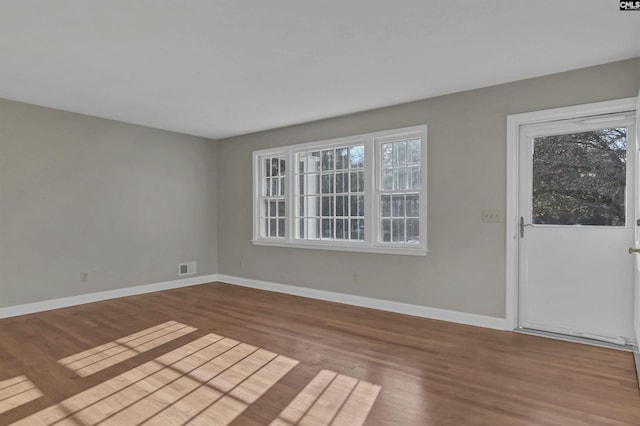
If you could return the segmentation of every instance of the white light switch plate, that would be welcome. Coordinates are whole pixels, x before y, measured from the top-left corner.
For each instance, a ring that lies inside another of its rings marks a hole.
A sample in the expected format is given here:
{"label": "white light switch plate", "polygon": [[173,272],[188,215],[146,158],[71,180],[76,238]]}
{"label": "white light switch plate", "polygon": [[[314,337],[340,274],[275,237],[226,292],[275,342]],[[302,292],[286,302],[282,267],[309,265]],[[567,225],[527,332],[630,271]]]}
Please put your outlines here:
{"label": "white light switch plate", "polygon": [[499,210],[483,210],[482,213],[482,222],[485,223],[498,223],[502,222],[502,211],[498,209]]}

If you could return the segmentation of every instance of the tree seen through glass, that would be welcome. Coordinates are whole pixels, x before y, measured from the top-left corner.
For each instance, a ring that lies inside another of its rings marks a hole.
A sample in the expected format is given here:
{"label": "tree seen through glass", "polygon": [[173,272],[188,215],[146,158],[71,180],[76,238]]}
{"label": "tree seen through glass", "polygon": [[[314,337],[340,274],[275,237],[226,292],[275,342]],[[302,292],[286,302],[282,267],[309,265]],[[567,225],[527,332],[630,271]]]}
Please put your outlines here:
{"label": "tree seen through glass", "polygon": [[625,226],[625,200],[627,149],[627,128],[606,128],[591,131],[539,137],[534,138],[533,163],[533,171],[532,216],[534,224]]}

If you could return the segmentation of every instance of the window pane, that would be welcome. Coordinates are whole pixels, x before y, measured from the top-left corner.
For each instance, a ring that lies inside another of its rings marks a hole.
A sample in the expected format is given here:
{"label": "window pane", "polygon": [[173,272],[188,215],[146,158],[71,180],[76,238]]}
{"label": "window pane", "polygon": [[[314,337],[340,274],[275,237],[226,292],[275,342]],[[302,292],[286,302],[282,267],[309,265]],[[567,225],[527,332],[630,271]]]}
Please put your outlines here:
{"label": "window pane", "polygon": [[358,179],[357,172],[351,172],[350,177],[350,191],[353,192],[358,192]]}
{"label": "window pane", "polygon": [[276,158],[272,158],[271,161],[271,176],[279,176],[279,160]]}
{"label": "window pane", "polygon": [[406,224],[406,241],[409,243],[419,243],[419,219],[407,219]]}
{"label": "window pane", "polygon": [[407,145],[408,151],[408,163],[413,164],[420,164],[420,160],[421,156],[420,149],[421,142],[418,138],[417,140],[412,140],[408,141]]}
{"label": "window pane", "polygon": [[419,217],[419,196],[416,194],[408,194],[406,197],[406,217]]}
{"label": "window pane", "polygon": [[271,200],[269,204],[270,204],[269,212],[269,216],[272,217],[276,217],[277,205],[277,201],[275,200]]}
{"label": "window pane", "polygon": [[331,219],[322,219],[322,237],[332,239],[333,237],[333,220]]}
{"label": "window pane", "polygon": [[333,174],[330,174],[326,175],[322,175],[322,192],[325,193],[332,193],[334,192],[333,187],[334,180],[334,176]]}
{"label": "window pane", "polygon": [[336,185],[335,192],[337,193],[341,193],[348,192],[348,173],[337,173],[336,176]]}
{"label": "window pane", "polygon": [[305,214],[305,208],[306,202],[305,204],[306,197],[300,197],[298,198],[299,208],[299,216],[304,216]]}
{"label": "window pane", "polygon": [[364,196],[362,195],[352,195],[351,198],[351,216],[364,216]]}
{"label": "window pane", "polygon": [[269,232],[269,236],[272,237],[276,237],[277,235],[277,219],[270,219]]}
{"label": "window pane", "polygon": [[347,201],[348,197],[346,196],[337,196],[336,199],[336,216],[348,216],[348,212]]}
{"label": "window pane", "polygon": [[306,189],[306,194],[312,195],[321,193],[320,192],[320,175],[313,173],[315,174],[310,174],[306,176],[307,181],[306,179],[307,184]]}
{"label": "window pane", "polygon": [[401,168],[396,168],[393,170],[394,174],[394,189],[400,189],[398,190],[406,189],[406,173],[407,169],[404,167],[399,167]]}
{"label": "window pane", "polygon": [[338,148],[336,151],[336,168],[337,170],[341,170],[347,168],[348,168],[348,148]]}
{"label": "window pane", "polygon": [[393,242],[403,242],[405,241],[404,234],[404,219],[393,219],[392,222],[392,237]]}
{"label": "window pane", "polygon": [[392,190],[393,188],[393,169],[391,168],[384,168],[383,171],[383,189],[386,190]]}
{"label": "window pane", "polygon": [[285,219],[278,219],[278,236],[280,237],[284,237],[285,235]]}
{"label": "window pane", "polygon": [[320,236],[320,223],[319,219],[315,218],[309,218],[311,219],[307,219],[307,232],[308,238],[313,239],[318,239]]}
{"label": "window pane", "polygon": [[333,170],[334,166],[333,165],[333,161],[334,151],[332,150],[325,150],[323,151],[322,152],[322,170],[325,171],[329,171]]}
{"label": "window pane", "polygon": [[266,196],[270,196],[271,194],[271,178],[266,178],[265,181],[265,191],[264,191]]}
{"label": "window pane", "polygon": [[311,152],[309,158],[308,156],[307,172],[312,173],[319,172],[320,170],[320,152],[318,151],[313,151],[315,152]]}
{"label": "window pane", "polygon": [[391,240],[391,219],[383,219],[382,222],[382,241],[385,242],[390,242]]}
{"label": "window pane", "polygon": [[363,144],[358,146],[350,147],[350,164],[351,168],[360,168],[364,167],[364,148]]}
{"label": "window pane", "polygon": [[280,217],[284,217],[285,215],[285,201],[283,200],[279,200],[278,203],[278,216]]}
{"label": "window pane", "polygon": [[319,153],[316,153],[318,156],[314,156],[312,152],[301,153],[297,154],[299,162],[299,173],[308,173],[317,172],[317,159],[319,157]]}
{"label": "window pane", "polygon": [[336,222],[336,239],[348,239],[348,220],[346,219],[337,219]]}
{"label": "window pane", "polygon": [[275,177],[276,178],[271,178],[271,195],[275,195],[274,196],[278,194],[278,188],[279,178]]}
{"label": "window pane", "polygon": [[383,195],[381,198],[382,203],[381,204],[381,216],[386,217],[390,217],[391,215],[391,196],[389,195]]}
{"label": "window pane", "polygon": [[382,164],[385,166],[391,166],[393,163],[393,158],[392,153],[393,147],[391,143],[387,143],[382,145]]}
{"label": "window pane", "polygon": [[285,170],[285,161],[284,159],[280,159],[280,166],[279,168],[280,176],[284,176],[286,171]]}
{"label": "window pane", "polygon": [[308,205],[308,210],[306,215],[309,216],[319,216],[320,214],[320,197],[316,196],[310,196],[312,197],[307,197]]}
{"label": "window pane", "polygon": [[299,238],[306,238],[305,235],[305,228],[306,230],[305,223],[305,219],[303,218],[299,219],[298,218],[299,234]]}
{"label": "window pane", "polygon": [[392,216],[395,217],[404,217],[405,215],[405,199],[404,195],[396,195],[392,196]]}
{"label": "window pane", "polygon": [[364,238],[364,220],[362,219],[351,219],[351,239],[354,240],[363,240]]}
{"label": "window pane", "polygon": [[323,196],[322,199],[322,215],[325,216],[333,216],[333,196]]}
{"label": "window pane", "polygon": [[364,190],[364,172],[362,171],[355,172],[351,172],[350,180],[351,182],[350,191],[353,192],[363,192]]}
{"label": "window pane", "polygon": [[421,187],[421,179],[420,166],[411,166],[408,170],[408,189],[420,189]]}
{"label": "window pane", "polygon": [[285,177],[281,177],[280,180],[280,195],[285,195]]}
{"label": "window pane", "polygon": [[395,142],[393,145],[393,150],[394,164],[397,165],[405,165],[406,163],[406,142],[402,141],[403,142]]}
{"label": "window pane", "polygon": [[266,159],[265,162],[265,171],[266,177],[270,177],[271,175],[271,161],[270,159]]}
{"label": "window pane", "polygon": [[625,226],[625,209],[627,132],[627,128],[606,128],[592,131],[534,138],[533,169],[532,215],[534,224]]}

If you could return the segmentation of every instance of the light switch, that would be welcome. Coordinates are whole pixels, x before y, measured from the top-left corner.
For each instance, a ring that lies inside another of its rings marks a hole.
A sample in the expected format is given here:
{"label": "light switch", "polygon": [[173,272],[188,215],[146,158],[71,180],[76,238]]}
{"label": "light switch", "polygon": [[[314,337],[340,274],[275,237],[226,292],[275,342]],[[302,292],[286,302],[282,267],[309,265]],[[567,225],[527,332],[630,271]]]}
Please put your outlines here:
{"label": "light switch", "polygon": [[483,210],[482,213],[482,222],[485,223],[498,223],[502,222],[502,211],[498,209],[499,210]]}

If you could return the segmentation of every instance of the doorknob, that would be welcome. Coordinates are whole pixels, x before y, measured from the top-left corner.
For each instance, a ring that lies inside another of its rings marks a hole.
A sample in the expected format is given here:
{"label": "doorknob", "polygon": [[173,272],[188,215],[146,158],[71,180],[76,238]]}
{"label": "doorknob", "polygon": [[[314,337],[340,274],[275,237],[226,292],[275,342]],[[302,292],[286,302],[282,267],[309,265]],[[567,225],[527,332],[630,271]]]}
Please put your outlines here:
{"label": "doorknob", "polygon": [[628,250],[629,254],[638,253],[640,253],[640,248],[636,248],[630,247]]}

